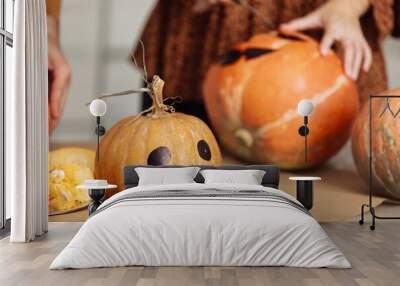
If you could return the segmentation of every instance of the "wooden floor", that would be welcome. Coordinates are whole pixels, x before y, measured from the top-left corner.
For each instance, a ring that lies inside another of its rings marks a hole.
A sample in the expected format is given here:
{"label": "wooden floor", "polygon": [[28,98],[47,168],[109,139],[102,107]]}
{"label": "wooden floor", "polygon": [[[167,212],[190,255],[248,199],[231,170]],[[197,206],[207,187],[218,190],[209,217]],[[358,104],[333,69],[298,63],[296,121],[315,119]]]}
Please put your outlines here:
{"label": "wooden floor", "polygon": [[276,267],[135,267],[100,269],[76,270],[48,270],[49,264],[79,229],[82,223],[50,223],[50,229],[49,234],[31,244],[10,244],[7,238],[0,241],[0,286],[7,286],[27,285],[31,286],[40,285],[68,286],[83,285],[166,285],[170,286],[181,285],[277,285],[369,285],[400,285],[400,222],[390,221],[380,221],[375,232],[369,231],[368,225],[360,226],[355,222],[328,223],[321,224],[354,266],[349,270],[321,269],[307,269]]}

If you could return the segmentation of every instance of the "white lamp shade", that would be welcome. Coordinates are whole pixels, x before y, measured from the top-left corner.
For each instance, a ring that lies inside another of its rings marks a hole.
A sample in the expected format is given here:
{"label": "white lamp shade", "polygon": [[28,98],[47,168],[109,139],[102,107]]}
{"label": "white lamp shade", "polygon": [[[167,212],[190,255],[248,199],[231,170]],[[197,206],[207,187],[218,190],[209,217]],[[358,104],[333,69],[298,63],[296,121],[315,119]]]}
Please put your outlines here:
{"label": "white lamp shade", "polygon": [[308,116],[313,112],[314,108],[314,106],[311,100],[306,99],[302,99],[298,104],[298,113],[303,116]]}
{"label": "white lamp shade", "polygon": [[104,116],[107,110],[107,106],[104,100],[98,99],[94,99],[90,104],[89,108],[92,115],[97,117],[98,116]]}

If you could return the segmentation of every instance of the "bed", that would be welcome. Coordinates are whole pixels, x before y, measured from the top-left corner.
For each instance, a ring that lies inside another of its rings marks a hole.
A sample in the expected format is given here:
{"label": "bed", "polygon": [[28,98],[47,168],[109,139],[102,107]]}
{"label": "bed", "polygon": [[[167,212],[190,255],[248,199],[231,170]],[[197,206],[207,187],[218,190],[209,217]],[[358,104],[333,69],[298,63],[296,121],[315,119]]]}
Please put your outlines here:
{"label": "bed", "polygon": [[[259,185],[254,185],[231,183],[205,183],[202,175],[198,172],[193,183],[147,185],[139,186],[138,166],[127,166],[124,171],[126,189],[106,200],[84,224],[72,240],[50,265],[50,269],[110,267],[141,265],[148,266],[272,266],[350,268],[349,262],[307,210],[293,197],[279,190],[279,169],[273,166],[220,166],[218,170],[261,170],[265,172]],[[215,167],[199,166],[200,170],[209,170]]]}

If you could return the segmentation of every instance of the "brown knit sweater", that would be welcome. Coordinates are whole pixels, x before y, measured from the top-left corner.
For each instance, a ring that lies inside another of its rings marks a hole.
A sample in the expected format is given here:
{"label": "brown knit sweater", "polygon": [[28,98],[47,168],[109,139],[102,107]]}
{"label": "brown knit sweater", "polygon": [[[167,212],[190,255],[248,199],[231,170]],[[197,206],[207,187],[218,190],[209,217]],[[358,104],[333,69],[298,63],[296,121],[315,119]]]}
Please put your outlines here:
{"label": "brown knit sweater", "polygon": [[[244,7],[237,5],[213,5],[209,11],[202,13],[194,13],[193,8],[194,0],[160,0],[149,19],[142,36],[146,49],[146,56],[149,75],[159,74],[166,82],[166,96],[182,96],[186,102],[202,101],[201,90],[203,78],[211,63],[216,61],[236,43],[248,39],[251,35],[276,29],[280,24],[295,18],[303,16],[312,11],[327,0],[249,0],[249,3],[270,20],[272,25],[267,25],[260,18],[253,15]],[[398,34],[400,29],[398,19],[400,15],[393,15],[399,12],[400,0],[370,0],[371,8],[362,18],[362,24],[365,35],[373,51],[373,63],[369,72],[361,74],[358,84],[362,100],[363,102],[368,95],[387,88],[387,79],[381,45],[382,40],[391,33]],[[136,59],[141,59],[141,49],[136,49]],[[339,54],[343,53],[339,50]]]}

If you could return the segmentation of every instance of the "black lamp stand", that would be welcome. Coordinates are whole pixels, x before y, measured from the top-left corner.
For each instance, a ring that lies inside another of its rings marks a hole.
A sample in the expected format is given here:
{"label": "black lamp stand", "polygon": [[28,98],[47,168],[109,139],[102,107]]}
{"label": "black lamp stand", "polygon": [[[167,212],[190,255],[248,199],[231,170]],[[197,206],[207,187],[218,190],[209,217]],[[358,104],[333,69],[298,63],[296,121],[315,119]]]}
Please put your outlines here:
{"label": "black lamp stand", "polygon": [[311,180],[297,180],[296,183],[296,197],[298,201],[300,201],[307,210],[311,210],[313,207],[313,200],[314,202],[313,195],[313,181]]}
{"label": "black lamp stand", "polygon": [[92,201],[88,207],[89,215],[89,216],[93,214],[101,204],[102,202],[100,201],[104,198],[106,191],[105,189],[89,189],[88,192],[89,196],[92,200]]}
{"label": "black lamp stand", "polygon": [[99,160],[100,156],[99,147],[100,141],[100,137],[102,137],[106,132],[106,131],[105,127],[101,125],[101,121],[100,116],[96,116],[96,126],[95,133],[97,136],[97,161]]}
{"label": "black lamp stand", "polygon": [[369,195],[369,200],[368,204],[362,204],[361,209],[361,219],[359,220],[359,224],[362,225],[364,224],[364,209],[367,208],[369,209],[372,219],[372,223],[370,226],[370,230],[375,230],[376,219],[387,220],[395,220],[400,219],[400,217],[388,217],[380,216],[376,214],[376,210],[373,205],[372,196],[373,187],[372,168],[372,154],[373,156],[372,147],[372,101],[375,99],[387,99],[387,104],[385,108],[380,115],[381,116],[388,110],[394,118],[400,113],[395,113],[390,109],[389,100],[391,98],[400,98],[400,96],[392,95],[382,96],[370,95],[369,98],[369,183],[368,187]]}
{"label": "black lamp stand", "polygon": [[307,137],[309,133],[308,122],[308,116],[304,116],[304,125],[299,128],[298,132],[300,136],[304,137],[305,143],[305,163],[307,163]]}

